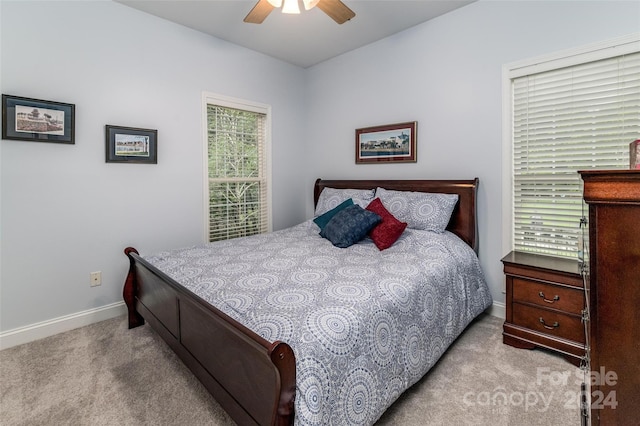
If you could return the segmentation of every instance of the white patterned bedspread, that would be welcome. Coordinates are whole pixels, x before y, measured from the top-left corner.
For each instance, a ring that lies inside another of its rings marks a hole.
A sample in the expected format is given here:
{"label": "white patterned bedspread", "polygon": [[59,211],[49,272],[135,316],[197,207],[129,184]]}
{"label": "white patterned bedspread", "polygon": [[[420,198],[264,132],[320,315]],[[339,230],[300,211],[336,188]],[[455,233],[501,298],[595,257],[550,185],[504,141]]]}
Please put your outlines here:
{"label": "white patterned bedspread", "polygon": [[299,425],[314,424],[372,424],[409,387],[423,376],[471,321],[493,302],[474,251],[454,234],[408,229],[392,247],[380,252],[369,238],[349,248],[337,248],[318,234],[319,228],[310,220],[296,226],[276,232],[159,253],[144,258],[199,296],[270,341],[279,340],[290,344],[296,356],[297,390],[295,405],[295,423]]}

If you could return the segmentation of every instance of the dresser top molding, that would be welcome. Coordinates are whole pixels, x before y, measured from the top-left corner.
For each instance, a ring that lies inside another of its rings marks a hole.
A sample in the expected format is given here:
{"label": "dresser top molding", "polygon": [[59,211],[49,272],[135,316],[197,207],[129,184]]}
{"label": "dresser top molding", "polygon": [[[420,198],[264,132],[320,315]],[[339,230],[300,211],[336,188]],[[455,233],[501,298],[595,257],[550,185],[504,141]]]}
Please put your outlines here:
{"label": "dresser top molding", "polygon": [[579,172],[584,182],[584,200],[588,203],[619,203],[640,204],[640,170],[632,170],[619,169],[615,170],[587,170]]}

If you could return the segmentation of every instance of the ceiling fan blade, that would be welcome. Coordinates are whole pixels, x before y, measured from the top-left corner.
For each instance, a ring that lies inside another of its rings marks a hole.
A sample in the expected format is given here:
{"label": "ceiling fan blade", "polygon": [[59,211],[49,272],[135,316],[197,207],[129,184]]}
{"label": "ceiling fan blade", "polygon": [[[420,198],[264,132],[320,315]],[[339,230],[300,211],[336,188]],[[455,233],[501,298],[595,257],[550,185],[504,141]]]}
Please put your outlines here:
{"label": "ceiling fan blade", "polygon": [[270,4],[268,0],[259,0],[256,4],[244,19],[244,22],[248,23],[252,23],[259,24],[263,22],[269,14],[274,8],[274,6]]}
{"label": "ceiling fan blade", "polygon": [[340,25],[347,21],[355,17],[355,13],[340,0],[320,0],[317,6],[319,8]]}

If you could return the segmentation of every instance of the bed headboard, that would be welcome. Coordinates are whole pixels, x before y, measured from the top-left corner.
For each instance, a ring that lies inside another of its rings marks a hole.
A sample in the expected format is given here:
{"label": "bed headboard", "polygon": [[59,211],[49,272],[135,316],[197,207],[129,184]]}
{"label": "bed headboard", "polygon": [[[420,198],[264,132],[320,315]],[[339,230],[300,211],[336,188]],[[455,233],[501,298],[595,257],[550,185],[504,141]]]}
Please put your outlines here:
{"label": "bed headboard", "polygon": [[478,253],[478,243],[476,201],[479,179],[467,180],[325,180],[318,178],[315,183],[314,190],[314,207],[317,203],[320,193],[326,187],[342,189],[346,188],[363,189],[373,189],[380,187],[390,190],[459,194],[459,200],[453,212],[447,229],[457,235]]}

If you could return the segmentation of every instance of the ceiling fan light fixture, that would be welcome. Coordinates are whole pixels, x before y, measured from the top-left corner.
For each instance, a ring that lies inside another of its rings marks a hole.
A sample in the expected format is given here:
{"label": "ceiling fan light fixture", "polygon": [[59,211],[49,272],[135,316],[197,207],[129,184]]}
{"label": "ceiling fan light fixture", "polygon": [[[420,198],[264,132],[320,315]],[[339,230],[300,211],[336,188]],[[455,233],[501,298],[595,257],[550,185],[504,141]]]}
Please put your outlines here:
{"label": "ceiling fan light fixture", "polygon": [[[299,0],[258,0],[244,19],[245,23],[259,24],[263,22],[273,9],[280,7],[283,13],[294,14],[300,14]],[[356,14],[340,0],[302,0],[306,10],[310,10],[316,6],[337,23],[342,24],[352,19]]]}
{"label": "ceiling fan light fixture", "polygon": [[300,12],[299,6],[298,4],[298,0],[284,0],[284,4],[282,8],[282,13],[293,14],[299,14]]}
{"label": "ceiling fan light fixture", "polygon": [[318,4],[320,0],[303,0],[303,5],[304,3],[305,10],[309,10],[313,8]]}

